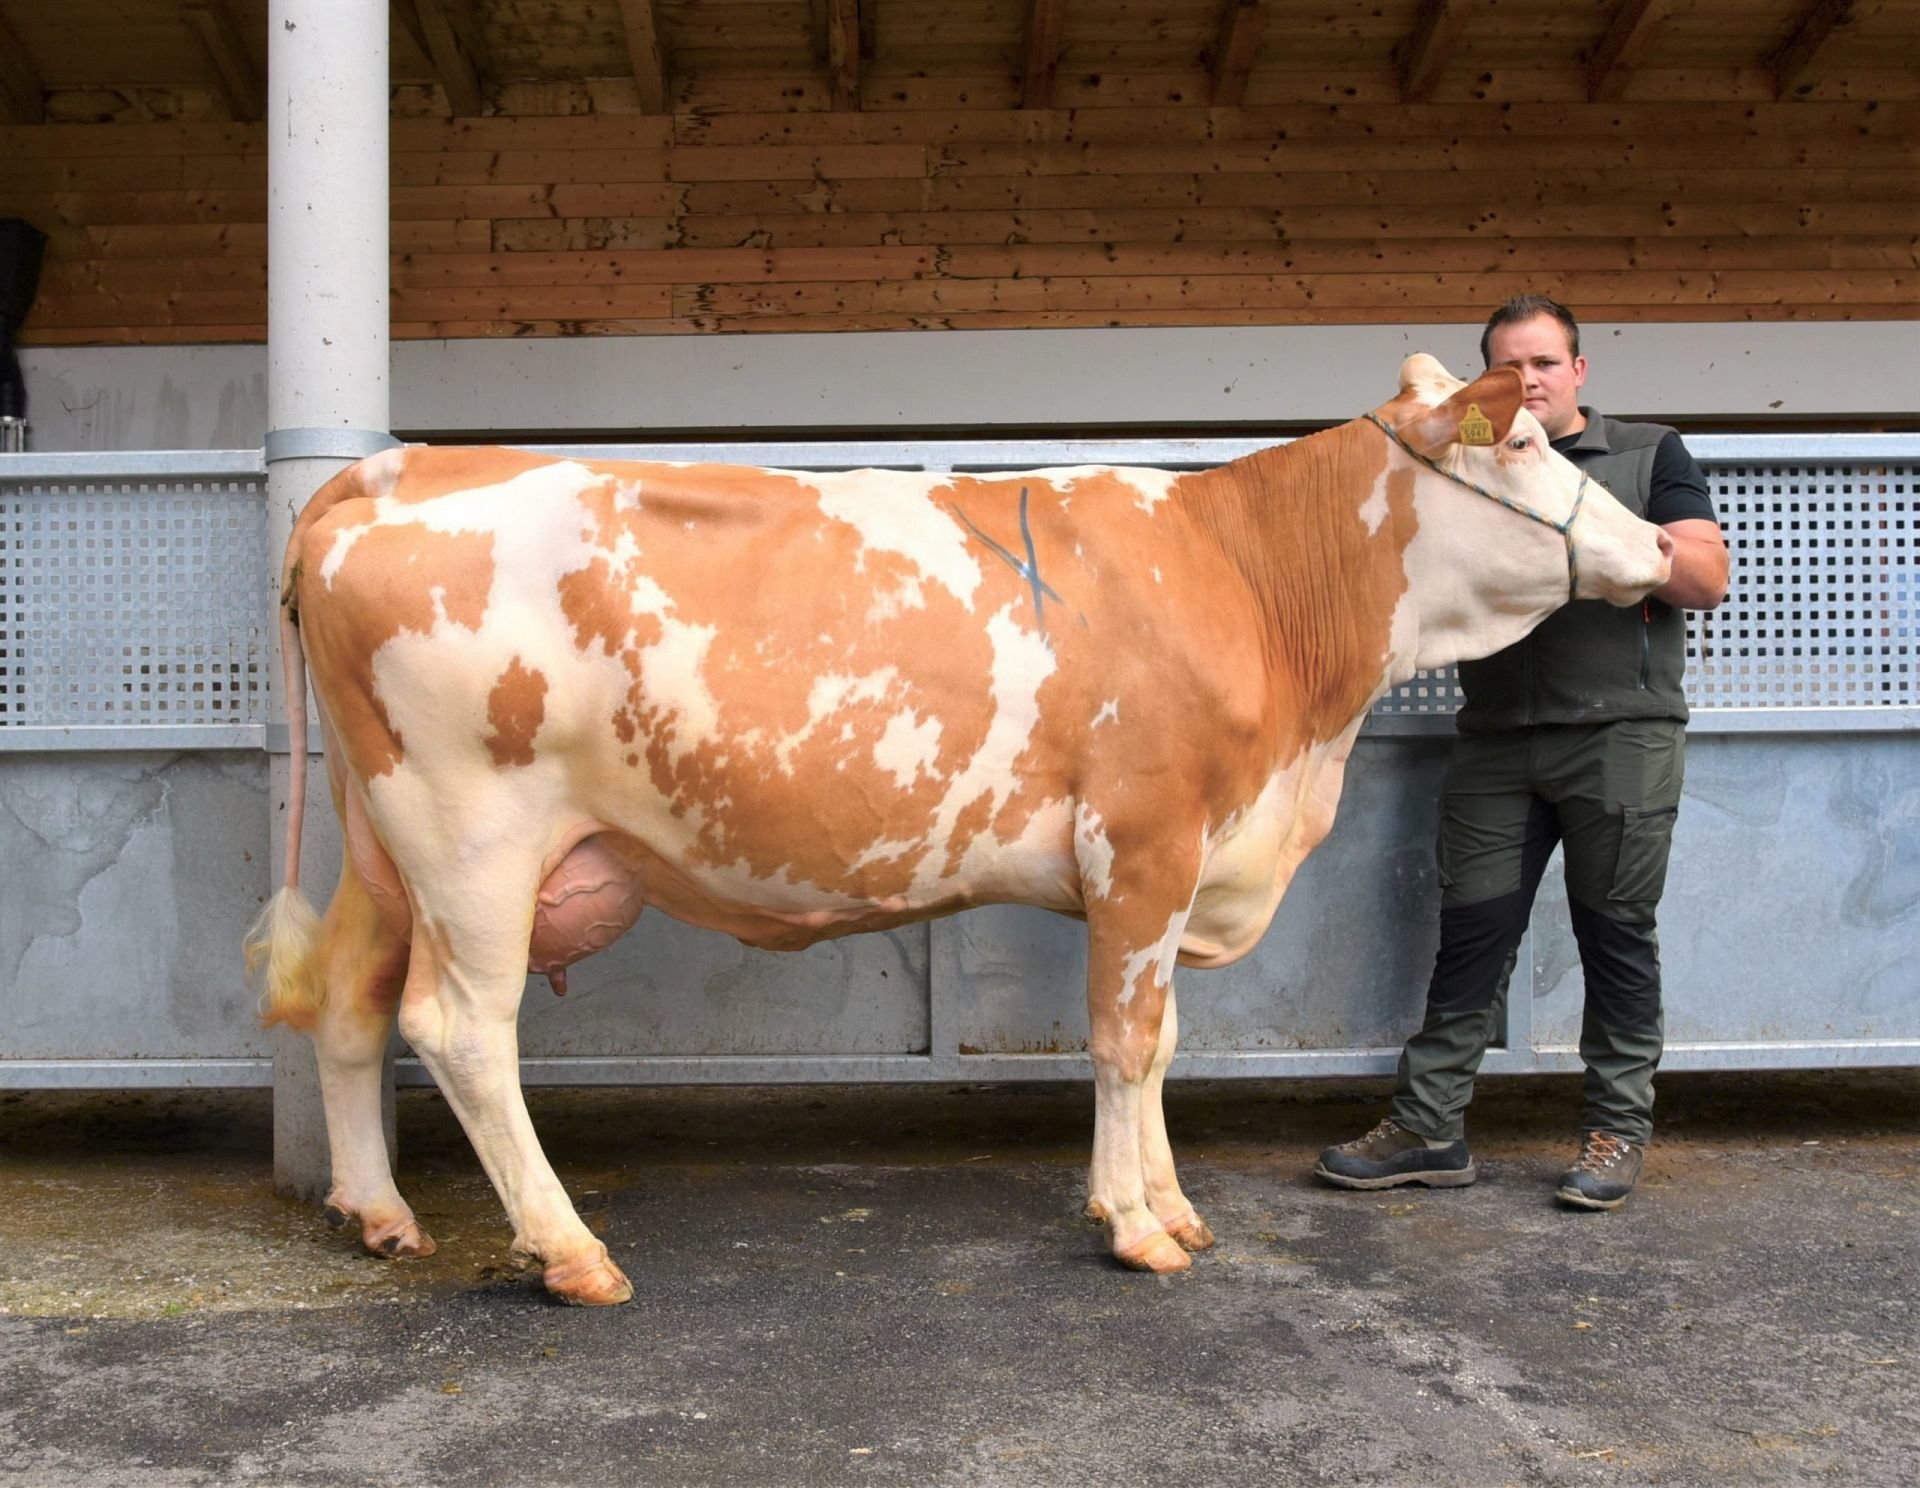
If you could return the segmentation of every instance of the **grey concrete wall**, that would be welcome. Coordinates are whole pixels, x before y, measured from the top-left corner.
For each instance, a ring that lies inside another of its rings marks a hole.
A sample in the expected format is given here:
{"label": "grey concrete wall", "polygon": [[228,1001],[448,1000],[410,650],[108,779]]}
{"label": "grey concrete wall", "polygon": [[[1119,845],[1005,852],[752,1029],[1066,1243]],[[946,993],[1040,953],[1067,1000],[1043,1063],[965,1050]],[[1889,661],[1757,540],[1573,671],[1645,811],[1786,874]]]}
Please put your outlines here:
{"label": "grey concrete wall", "polygon": [[[1479,326],[1146,329],[403,342],[393,346],[393,416],[396,430],[469,433],[566,431],[636,436],[691,430],[780,433],[844,430],[1045,427],[1064,436],[1086,427],[1245,424],[1342,421],[1389,398],[1399,361],[1412,350],[1430,350],[1463,376],[1477,369]],[[1911,323],[1588,325],[1589,402],[1616,413],[1736,419],[1912,418],[1920,408],[1920,364]],[[23,352],[36,450],[259,447],[265,431],[265,348],[251,346],[37,349]]]}

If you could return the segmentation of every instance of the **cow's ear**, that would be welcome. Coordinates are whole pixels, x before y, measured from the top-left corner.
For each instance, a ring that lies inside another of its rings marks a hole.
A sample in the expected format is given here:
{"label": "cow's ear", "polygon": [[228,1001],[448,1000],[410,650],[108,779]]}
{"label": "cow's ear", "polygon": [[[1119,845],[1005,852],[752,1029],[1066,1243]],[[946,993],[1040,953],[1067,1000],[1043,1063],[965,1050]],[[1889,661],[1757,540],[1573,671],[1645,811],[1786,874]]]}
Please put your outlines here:
{"label": "cow's ear", "polygon": [[1524,380],[1517,368],[1499,367],[1488,371],[1432,409],[1426,410],[1400,431],[1412,447],[1429,458],[1437,458],[1454,444],[1490,446],[1504,441],[1524,400]]}
{"label": "cow's ear", "polygon": [[1462,385],[1436,357],[1424,352],[1415,352],[1403,360],[1399,378],[1401,394],[1428,392],[1436,401],[1447,396]]}

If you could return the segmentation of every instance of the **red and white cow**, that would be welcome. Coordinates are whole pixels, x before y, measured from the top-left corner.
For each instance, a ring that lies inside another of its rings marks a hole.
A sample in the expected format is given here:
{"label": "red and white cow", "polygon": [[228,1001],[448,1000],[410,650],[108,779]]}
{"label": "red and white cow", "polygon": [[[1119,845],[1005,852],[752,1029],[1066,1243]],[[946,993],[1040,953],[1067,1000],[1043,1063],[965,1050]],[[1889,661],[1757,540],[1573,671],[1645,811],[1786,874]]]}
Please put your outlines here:
{"label": "red and white cow", "polygon": [[[329,481],[301,515],[287,552],[283,644],[295,738],[285,887],[264,910],[248,953],[267,962],[267,1016],[311,1031],[317,1047],[333,1157],[330,1209],[358,1218],[367,1247],[399,1256],[433,1249],[389,1173],[380,1117],[380,1062],[394,1018],[458,1114],[513,1221],[515,1248],[565,1301],[612,1304],[632,1295],[628,1281],[573,1210],[536,1140],[517,1079],[516,1013],[529,966],[551,976],[625,932],[648,905],[756,946],[787,949],[1004,900],[1040,905],[1087,921],[1090,1030],[1097,1103],[1089,1212],[1108,1222],[1112,1254],[1135,1268],[1176,1271],[1213,1238],[1179,1187],[1161,1112],[1161,1082],[1175,1047],[1174,966],[1218,967],[1255,946],[1302,858],[1329,830],[1353,738],[1371,703],[1416,670],[1489,653],[1516,640],[1570,596],[1632,604],[1668,578],[1670,544],[1550,450],[1509,369],[1464,386],[1429,356],[1403,365],[1400,394],[1366,419],[1199,474],[1093,467],[981,476],[598,462],[495,449],[419,448],[378,454]],[[318,921],[298,891],[306,666],[322,704],[328,769],[348,848],[331,908]]]}

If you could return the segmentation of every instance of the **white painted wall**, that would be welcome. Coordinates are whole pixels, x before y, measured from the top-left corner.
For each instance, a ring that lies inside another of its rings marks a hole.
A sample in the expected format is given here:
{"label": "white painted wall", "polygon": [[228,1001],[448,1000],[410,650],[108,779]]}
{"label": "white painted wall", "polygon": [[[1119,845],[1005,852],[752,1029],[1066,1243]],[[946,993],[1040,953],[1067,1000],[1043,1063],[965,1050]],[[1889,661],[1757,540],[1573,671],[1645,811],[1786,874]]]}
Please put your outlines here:
{"label": "white painted wall", "polygon": [[[392,417],[399,432],[584,431],[635,438],[692,430],[780,433],[961,428],[1207,425],[1339,421],[1390,397],[1399,360],[1411,350],[1430,350],[1463,376],[1477,370],[1479,325],[1443,326],[1120,329],[399,342],[392,347]],[[1592,365],[1587,402],[1620,415],[1852,421],[1920,416],[1920,332],[1911,321],[1801,324],[1586,325],[1582,337]],[[34,349],[24,351],[34,450],[258,447],[266,425],[266,352],[260,346]]]}

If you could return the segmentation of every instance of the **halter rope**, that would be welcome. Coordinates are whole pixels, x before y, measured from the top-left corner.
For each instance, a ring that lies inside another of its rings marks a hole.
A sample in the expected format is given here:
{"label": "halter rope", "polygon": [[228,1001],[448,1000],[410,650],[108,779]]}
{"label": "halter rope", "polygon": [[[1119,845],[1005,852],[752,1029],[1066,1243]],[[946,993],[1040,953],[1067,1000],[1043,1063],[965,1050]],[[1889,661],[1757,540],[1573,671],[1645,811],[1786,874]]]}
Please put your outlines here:
{"label": "halter rope", "polygon": [[1575,547],[1570,530],[1580,511],[1589,481],[1587,474],[1583,470],[1572,509],[1564,522],[1556,522],[1528,507],[1446,470],[1431,458],[1415,450],[1390,426],[1371,411],[1362,416],[1375,425],[1412,458],[1449,480],[1555,531],[1566,542],[1569,570],[1569,601],[1577,597],[1577,565]]}

